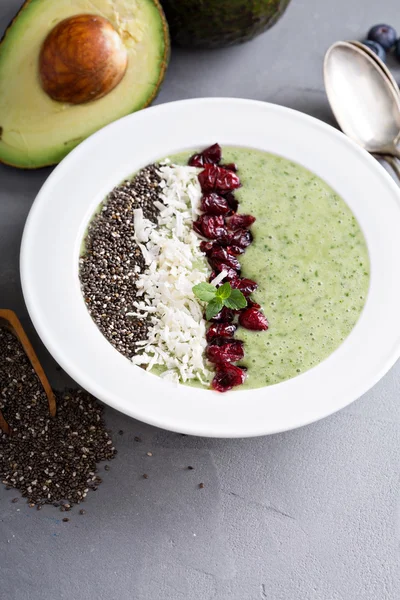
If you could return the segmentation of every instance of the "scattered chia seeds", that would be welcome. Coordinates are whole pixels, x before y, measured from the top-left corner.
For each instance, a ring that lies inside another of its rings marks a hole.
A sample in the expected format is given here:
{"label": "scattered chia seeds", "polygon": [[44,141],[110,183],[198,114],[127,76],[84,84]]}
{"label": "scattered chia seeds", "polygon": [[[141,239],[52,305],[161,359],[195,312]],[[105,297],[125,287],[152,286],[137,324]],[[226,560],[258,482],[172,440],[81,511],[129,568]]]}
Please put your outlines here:
{"label": "scattered chia seeds", "polygon": [[129,358],[137,353],[136,342],[147,339],[149,324],[146,319],[129,316],[125,313],[136,310],[132,303],[138,298],[135,282],[139,275],[145,268],[144,258],[140,249],[134,240],[134,226],[133,209],[142,208],[144,217],[156,224],[159,211],[154,205],[155,200],[160,201],[158,185],[161,179],[154,164],[142,169],[131,181],[126,181],[111,192],[99,212],[90,224],[85,242],[85,251],[80,260],[80,278],[82,290],[88,310],[97,326],[106,338],[120,353]]}
{"label": "scattered chia seeds", "polygon": [[149,477],[149,475],[147,474],[143,474],[143,478],[146,479],[150,478]]}
{"label": "scattered chia seeds", "polygon": [[[112,459],[116,452],[102,418],[102,407],[86,392],[79,390],[56,393],[57,415],[52,419],[49,414],[48,400],[37,376],[16,337],[7,330],[0,328],[0,408],[13,431],[11,437],[0,431],[0,477],[5,485],[18,489],[31,505],[48,503],[57,506],[64,500],[61,510],[69,510],[73,504],[83,501],[90,489],[97,489],[96,465],[99,461]],[[11,502],[17,502],[19,498],[14,498]]]}
{"label": "scattered chia seeds", "polygon": [[204,483],[200,483],[199,486],[200,489],[203,489],[205,487]]}

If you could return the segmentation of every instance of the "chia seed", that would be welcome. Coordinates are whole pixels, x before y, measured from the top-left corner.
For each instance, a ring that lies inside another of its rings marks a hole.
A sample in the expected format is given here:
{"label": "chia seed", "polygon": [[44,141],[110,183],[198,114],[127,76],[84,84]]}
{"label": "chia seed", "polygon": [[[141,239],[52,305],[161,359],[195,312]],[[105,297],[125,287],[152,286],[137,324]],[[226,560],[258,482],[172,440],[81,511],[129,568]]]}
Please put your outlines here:
{"label": "chia seed", "polygon": [[145,263],[141,250],[134,240],[134,224],[133,209],[142,208],[144,217],[156,224],[159,211],[154,204],[156,200],[160,201],[158,185],[161,179],[157,171],[156,165],[151,165],[141,170],[131,181],[126,181],[114,189],[104,202],[100,211],[93,219],[88,229],[85,244],[85,250],[80,260],[80,278],[82,291],[89,313],[100,330],[106,338],[120,353],[129,358],[137,354],[137,342],[147,338],[150,322],[146,319],[125,315],[136,310],[132,303],[137,299],[136,279],[145,268]]}
{"label": "chia seed", "polygon": [[106,429],[102,415],[102,407],[87,393],[81,390],[56,392],[57,413],[54,418],[50,418],[47,397],[37,376],[16,337],[8,330],[0,328],[0,408],[13,431],[11,437],[0,431],[0,478],[6,486],[18,489],[30,504],[48,504],[59,505],[61,500],[67,501],[61,509],[68,510],[72,504],[79,503],[84,499],[89,474],[94,472],[99,461],[112,459],[116,453]]}

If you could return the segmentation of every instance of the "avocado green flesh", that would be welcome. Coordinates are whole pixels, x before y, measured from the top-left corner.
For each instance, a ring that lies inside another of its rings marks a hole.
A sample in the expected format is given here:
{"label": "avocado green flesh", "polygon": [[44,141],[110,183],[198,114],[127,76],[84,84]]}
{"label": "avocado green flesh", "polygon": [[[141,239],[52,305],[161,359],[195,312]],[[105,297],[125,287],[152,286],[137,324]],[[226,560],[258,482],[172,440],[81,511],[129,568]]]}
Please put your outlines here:
{"label": "avocado green flesh", "polygon": [[170,28],[172,39],[176,44],[187,47],[212,48],[227,46],[246,41],[265,31],[277,22],[284,12],[291,0],[162,0],[162,4],[166,14]]}
{"label": "avocado green flesh", "polygon": [[[257,219],[251,229],[254,236],[253,242],[239,258],[242,266],[242,276],[255,280],[260,287],[252,297],[262,306],[270,325],[268,331],[254,332],[239,326],[235,337],[244,341],[245,358],[240,363],[248,368],[246,383],[238,389],[263,387],[289,379],[315,366],[330,355],[350,333],[357,321],[364,305],[369,285],[369,258],[364,236],[353,214],[345,202],[322,180],[301,166],[280,157],[253,149],[223,147],[223,162],[236,162],[242,186],[235,194],[239,202],[239,212],[254,215]],[[172,157],[172,161],[186,164],[191,153],[185,152]]]}
{"label": "avocado green flesh", "polygon": [[[35,168],[59,162],[70,151],[84,139],[105,125],[132,112],[148,105],[155,96],[163,78],[168,57],[168,35],[162,11],[155,0],[28,0],[6,34],[0,46],[0,161],[22,168]],[[128,67],[124,77],[117,87],[101,99],[81,105],[72,105],[54,101],[43,91],[39,80],[38,61],[42,43],[53,27],[62,20],[78,14],[98,14],[108,19],[119,33],[128,51]]]}

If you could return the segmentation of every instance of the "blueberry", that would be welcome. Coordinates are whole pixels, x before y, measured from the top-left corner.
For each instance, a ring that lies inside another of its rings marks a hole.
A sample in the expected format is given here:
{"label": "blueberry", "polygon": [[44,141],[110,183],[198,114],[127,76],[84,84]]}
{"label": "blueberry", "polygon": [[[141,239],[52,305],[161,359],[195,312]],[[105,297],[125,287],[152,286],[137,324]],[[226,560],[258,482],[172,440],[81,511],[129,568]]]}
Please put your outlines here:
{"label": "blueberry", "polygon": [[373,27],[369,30],[367,38],[371,41],[376,42],[382,46],[385,50],[389,50],[396,42],[397,34],[394,28],[388,25],[382,24]]}
{"label": "blueberry", "polygon": [[370,40],[363,40],[362,43],[364,45],[371,49],[380,59],[384,62],[386,58],[386,52],[384,48],[378,43]]}

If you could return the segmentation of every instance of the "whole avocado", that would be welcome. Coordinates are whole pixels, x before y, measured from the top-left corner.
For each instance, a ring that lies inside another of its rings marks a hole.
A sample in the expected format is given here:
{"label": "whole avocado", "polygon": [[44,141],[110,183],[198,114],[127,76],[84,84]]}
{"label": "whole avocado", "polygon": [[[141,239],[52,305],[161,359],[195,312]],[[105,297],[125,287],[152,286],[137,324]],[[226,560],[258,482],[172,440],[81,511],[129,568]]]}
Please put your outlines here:
{"label": "whole avocado", "polygon": [[290,1],[291,0],[161,0],[169,25],[172,39],[176,44],[184,47],[201,48],[214,48],[228,46],[247,41],[265,31],[275,24],[283,14]]}

